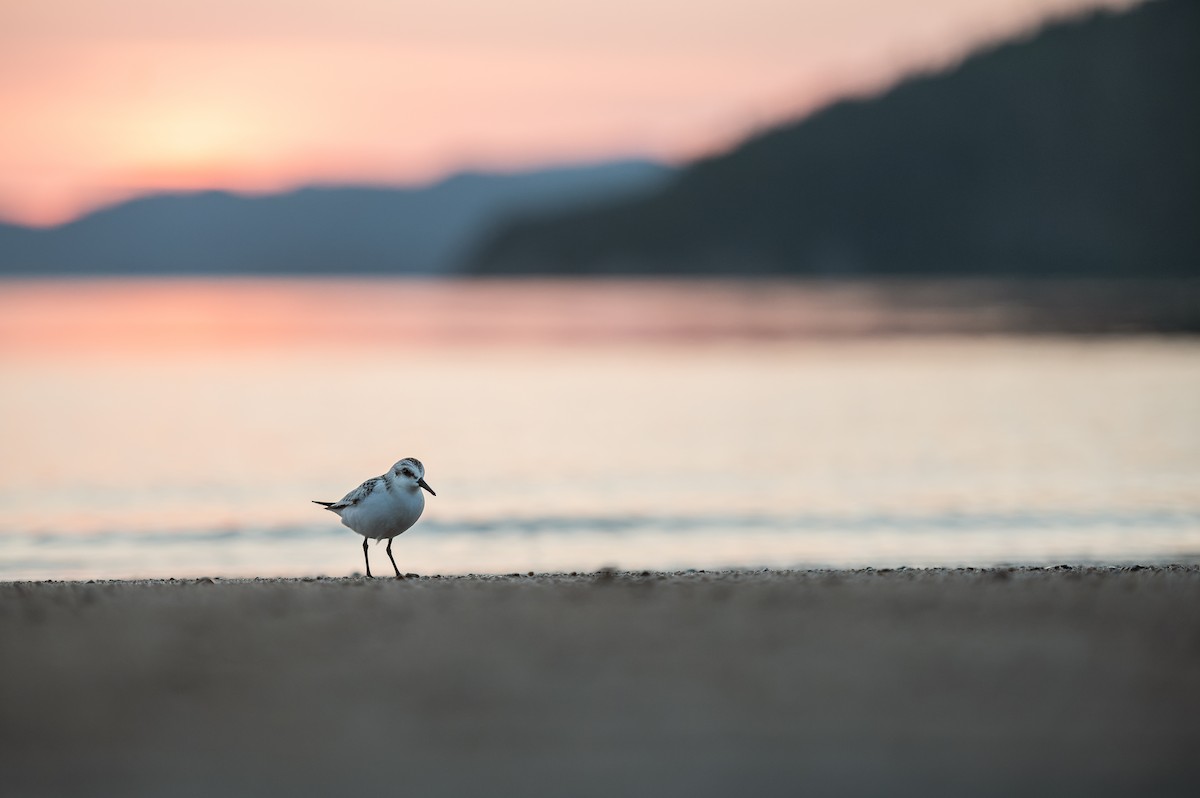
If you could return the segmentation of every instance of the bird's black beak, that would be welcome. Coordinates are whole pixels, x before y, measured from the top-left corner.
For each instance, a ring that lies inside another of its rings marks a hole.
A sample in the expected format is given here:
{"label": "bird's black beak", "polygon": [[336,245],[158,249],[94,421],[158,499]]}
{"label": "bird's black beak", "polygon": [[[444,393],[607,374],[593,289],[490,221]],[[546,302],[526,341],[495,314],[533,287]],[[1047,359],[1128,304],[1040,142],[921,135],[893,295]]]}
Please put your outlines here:
{"label": "bird's black beak", "polygon": [[422,488],[429,492],[431,495],[436,496],[436,492],[429,486],[423,478],[417,480],[417,484]]}

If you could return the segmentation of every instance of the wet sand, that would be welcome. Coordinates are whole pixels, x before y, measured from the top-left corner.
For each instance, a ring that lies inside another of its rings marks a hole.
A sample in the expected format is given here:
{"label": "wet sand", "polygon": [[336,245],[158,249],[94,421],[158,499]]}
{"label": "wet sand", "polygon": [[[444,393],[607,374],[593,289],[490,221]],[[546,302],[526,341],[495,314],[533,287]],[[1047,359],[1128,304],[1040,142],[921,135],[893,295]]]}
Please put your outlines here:
{"label": "wet sand", "polygon": [[1200,567],[1163,568],[644,573],[392,579],[243,580],[0,584],[0,791],[7,795],[657,795],[1190,795],[1200,779]]}

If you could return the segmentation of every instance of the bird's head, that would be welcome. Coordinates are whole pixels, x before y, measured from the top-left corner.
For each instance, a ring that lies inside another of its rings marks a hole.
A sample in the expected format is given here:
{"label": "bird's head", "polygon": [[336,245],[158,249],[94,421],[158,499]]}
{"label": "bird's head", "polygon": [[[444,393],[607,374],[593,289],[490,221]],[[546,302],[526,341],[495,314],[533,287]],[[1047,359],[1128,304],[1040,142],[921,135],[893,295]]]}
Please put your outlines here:
{"label": "bird's head", "polygon": [[425,469],[421,462],[415,458],[407,457],[395,463],[391,470],[394,480],[401,485],[424,489],[432,495],[436,496],[435,492],[424,480]]}

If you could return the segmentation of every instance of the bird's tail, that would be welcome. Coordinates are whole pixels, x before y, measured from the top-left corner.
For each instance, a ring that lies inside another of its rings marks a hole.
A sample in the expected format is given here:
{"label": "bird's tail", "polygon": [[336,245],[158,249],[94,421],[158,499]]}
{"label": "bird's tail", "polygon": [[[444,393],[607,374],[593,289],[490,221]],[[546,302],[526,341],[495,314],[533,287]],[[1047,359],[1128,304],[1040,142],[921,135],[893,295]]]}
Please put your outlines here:
{"label": "bird's tail", "polygon": [[322,501],[312,500],[312,503],[317,504],[323,506],[327,508],[333,505],[336,502],[328,502]]}

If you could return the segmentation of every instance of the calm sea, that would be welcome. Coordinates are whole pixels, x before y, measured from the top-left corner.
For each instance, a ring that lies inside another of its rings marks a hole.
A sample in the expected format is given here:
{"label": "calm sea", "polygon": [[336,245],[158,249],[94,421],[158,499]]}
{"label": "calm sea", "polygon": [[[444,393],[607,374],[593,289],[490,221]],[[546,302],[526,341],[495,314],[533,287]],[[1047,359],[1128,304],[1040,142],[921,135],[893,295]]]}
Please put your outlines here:
{"label": "calm sea", "polygon": [[[0,282],[0,579],[351,574],[362,569],[360,539],[309,501],[335,499],[405,455],[419,457],[438,496],[429,499],[424,519],[393,548],[403,569],[419,573],[497,573],[600,568],[684,568],[1190,561],[1200,558],[1200,340],[1129,336],[1073,338],[927,334],[937,323],[910,324],[879,303],[879,286],[697,282],[443,282],[296,280],[104,280]],[[385,554],[373,549],[377,573],[388,573]]]}

